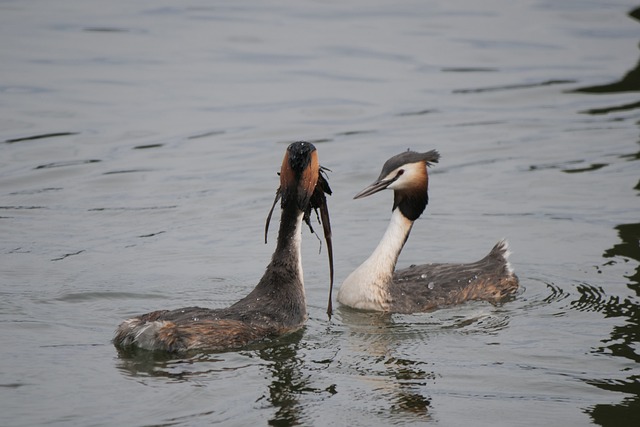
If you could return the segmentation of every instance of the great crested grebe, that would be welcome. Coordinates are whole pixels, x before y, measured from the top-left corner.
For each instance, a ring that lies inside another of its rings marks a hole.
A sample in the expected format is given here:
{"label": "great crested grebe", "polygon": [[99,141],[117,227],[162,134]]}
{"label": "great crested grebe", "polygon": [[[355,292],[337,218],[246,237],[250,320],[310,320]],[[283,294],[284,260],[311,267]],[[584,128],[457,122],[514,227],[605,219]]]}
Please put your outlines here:
{"label": "great crested grebe", "polygon": [[438,162],[440,155],[436,150],[423,153],[406,151],[387,160],[377,180],[357,194],[354,199],[362,198],[386,189],[394,189],[394,200],[391,220],[383,237],[371,256],[346,278],[339,290],[337,299],[341,304],[359,309],[399,313],[423,312],[444,306],[457,304],[470,300],[483,300],[497,302],[514,293],[518,287],[518,280],[507,259],[509,254],[507,242],[503,240],[498,242],[486,257],[477,262],[465,264],[434,264],[414,265],[405,269],[394,271],[399,256],[414,223],[425,209],[428,202],[428,179],[427,166]]}
{"label": "great crested grebe", "polygon": [[321,209],[329,253],[331,273],[333,271],[331,251],[330,228],[324,193],[331,194],[331,190],[323,176],[315,147],[307,142],[294,142],[287,148],[280,171],[280,184],[273,206],[281,197],[281,217],[276,248],[263,276],[251,293],[230,307],[221,309],[211,309],[196,307],[156,311],[126,320],[117,328],[113,342],[117,348],[138,348],[173,352],[197,349],[212,350],[225,350],[243,347],[264,338],[273,337],[298,330],[307,318],[306,303],[301,260],[301,229],[303,220],[309,224],[310,209]]}

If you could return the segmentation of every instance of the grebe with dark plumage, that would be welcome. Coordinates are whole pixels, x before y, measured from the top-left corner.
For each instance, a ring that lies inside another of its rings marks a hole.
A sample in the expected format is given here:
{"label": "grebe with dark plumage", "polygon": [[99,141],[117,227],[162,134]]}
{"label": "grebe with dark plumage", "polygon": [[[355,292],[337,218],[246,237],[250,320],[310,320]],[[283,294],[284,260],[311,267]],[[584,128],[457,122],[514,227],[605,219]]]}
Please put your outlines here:
{"label": "grebe with dark plumage", "polygon": [[[274,337],[298,330],[304,323],[307,317],[306,304],[300,248],[302,221],[308,222],[310,210],[319,208],[327,220],[323,225],[327,238],[328,215],[324,193],[330,194],[330,189],[321,172],[315,147],[307,142],[295,142],[288,147],[283,160],[280,173],[280,184],[274,204],[281,198],[281,217],[276,248],[263,276],[251,293],[230,307],[221,309],[211,309],[196,307],[156,311],[126,320],[118,327],[113,342],[117,348],[138,348],[173,352],[191,350],[225,350],[239,348],[269,337]],[[331,272],[332,270],[331,243],[328,239]]]}
{"label": "grebe with dark plumage", "polygon": [[398,313],[412,313],[429,311],[440,307],[458,304],[471,300],[483,300],[496,303],[515,293],[518,287],[518,280],[508,261],[508,243],[500,240],[489,253],[478,262],[463,264],[432,264],[416,265],[395,272],[396,263],[414,223],[426,208],[428,201],[428,180],[427,165],[439,162],[440,154],[434,150],[425,153],[408,151],[390,158],[384,165],[378,179],[356,195],[354,199],[365,197],[385,189],[394,189],[394,200],[391,221],[383,237],[371,256],[346,278],[339,290],[337,299],[341,304],[359,309]]}

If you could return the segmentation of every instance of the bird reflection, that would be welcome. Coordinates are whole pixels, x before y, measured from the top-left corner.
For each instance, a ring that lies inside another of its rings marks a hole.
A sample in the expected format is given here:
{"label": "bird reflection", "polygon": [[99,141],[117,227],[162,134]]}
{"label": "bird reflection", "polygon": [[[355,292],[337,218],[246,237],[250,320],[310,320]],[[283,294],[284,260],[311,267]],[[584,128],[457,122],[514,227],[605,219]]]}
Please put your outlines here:
{"label": "bird reflection", "polygon": [[353,356],[356,361],[348,366],[354,376],[354,380],[366,388],[365,398],[385,406],[379,409],[380,414],[388,413],[396,421],[403,418],[408,422],[431,421],[431,398],[427,391],[427,386],[434,381],[436,374],[426,367],[429,363],[406,357],[406,353],[401,356],[395,352],[401,341],[420,338],[414,327],[405,330],[404,325],[395,323],[392,315],[388,313],[357,311],[342,306],[338,311],[349,334],[349,345],[348,354]]}
{"label": "bird reflection", "polygon": [[[303,373],[306,363],[303,356],[298,354],[303,331],[297,331],[273,341],[257,344],[239,353],[251,359],[258,357],[266,363],[266,369],[270,374],[270,381],[261,397],[256,400],[257,404],[275,408],[275,413],[267,423],[274,426],[291,426],[305,423],[304,409],[299,399],[308,394],[327,396],[335,394],[334,386],[323,389],[312,387],[309,376]],[[248,366],[242,363],[231,366],[224,353],[202,353],[184,354],[180,359],[165,352],[153,352],[134,348],[125,350],[119,348],[117,368],[126,375],[137,379],[147,377],[165,378],[174,382],[184,382],[195,381],[201,384],[203,380],[216,378],[216,374],[231,370],[242,370]],[[206,417],[213,413],[213,409],[202,414]]]}
{"label": "bird reflection", "polygon": [[[602,94],[626,92],[636,92],[640,91],[640,60],[638,60],[636,66],[628,72],[618,81],[605,84],[579,88],[572,91],[573,92],[592,94]],[[626,104],[584,111],[584,113],[595,115],[606,114],[614,112],[631,110],[640,108],[640,102],[635,102]],[[640,22],[640,7],[629,12],[629,16]]]}
{"label": "bird reflection", "polygon": [[433,362],[425,351],[429,346],[432,336],[444,331],[470,333],[490,334],[509,326],[509,316],[504,313],[472,309],[464,312],[457,310],[451,312],[439,311],[430,316],[394,314],[354,310],[341,305],[338,312],[345,330],[347,346],[341,348],[338,360],[344,371],[351,376],[353,384],[358,384],[363,393],[352,393],[356,399],[362,394],[362,398],[381,406],[377,413],[390,416],[389,423],[403,422],[407,424],[436,421],[433,416],[434,412],[432,390],[441,375]]}
{"label": "bird reflection", "polygon": [[[604,251],[603,257],[610,260],[605,265],[618,262],[632,260],[638,263],[634,272],[626,277],[628,288],[635,293],[635,298],[626,298],[622,300],[612,298],[597,308],[608,318],[618,318],[622,320],[614,326],[609,338],[602,340],[602,346],[594,350],[594,353],[624,358],[640,364],[640,355],[637,350],[637,344],[640,339],[640,223],[628,223],[615,226],[621,242]],[[640,380],[636,373],[625,379],[593,379],[586,382],[604,390],[625,393],[632,397],[627,397],[617,404],[599,404],[587,410],[595,423],[604,426],[635,425],[633,420],[640,420]],[[640,60],[634,68],[626,73],[620,80],[612,83],[578,89],[574,92],[599,94],[640,91]],[[607,114],[612,112],[636,109],[640,108],[640,102],[586,111],[589,114]],[[629,16],[640,22],[640,7],[629,12]],[[631,161],[640,160],[640,150],[635,154],[622,156]],[[640,192],[640,181],[633,188]]]}
{"label": "bird reflection", "polygon": [[209,362],[222,361],[222,359],[216,359],[215,355],[197,354],[190,357],[178,358],[168,353],[153,352],[144,350],[134,349],[118,349],[118,359],[116,367],[124,374],[131,377],[163,377],[177,382],[188,381],[190,377],[205,375],[214,371],[216,369],[186,370],[177,368],[187,366],[192,367],[199,361],[207,361]]}
{"label": "bird reflection", "polygon": [[[629,281],[627,286],[634,291],[636,298],[629,298],[604,305],[601,310],[607,318],[620,318],[625,320],[614,326],[609,338],[602,341],[603,346],[594,350],[595,353],[625,358],[640,364],[640,356],[636,349],[640,338],[640,285],[640,223],[618,225],[616,229],[622,242],[615,245],[603,254],[604,258],[631,259],[639,263],[632,275],[626,276]],[[587,382],[603,390],[627,393],[634,397],[627,397],[617,404],[599,404],[590,409],[590,413],[595,422],[603,426],[612,426],[625,425],[631,420],[640,420],[640,382],[637,375],[632,375],[625,379],[594,379]]]}
{"label": "bird reflection", "polygon": [[261,359],[270,363],[269,370],[272,374],[272,380],[268,387],[268,394],[264,394],[258,401],[265,399],[271,405],[276,408],[276,412],[268,422],[269,425],[278,426],[288,426],[301,424],[303,409],[299,401],[299,396],[305,393],[318,391],[310,388],[308,379],[303,378],[300,370],[304,363],[298,355],[299,346],[302,333],[298,333],[296,337],[289,337],[289,342],[281,345],[263,348],[257,352]]}

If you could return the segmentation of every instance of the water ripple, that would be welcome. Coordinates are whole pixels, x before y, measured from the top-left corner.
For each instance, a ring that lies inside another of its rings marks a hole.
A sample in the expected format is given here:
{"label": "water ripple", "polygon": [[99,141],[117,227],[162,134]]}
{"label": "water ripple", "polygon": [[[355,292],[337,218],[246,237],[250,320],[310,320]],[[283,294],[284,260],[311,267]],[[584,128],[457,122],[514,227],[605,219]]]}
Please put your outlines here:
{"label": "water ripple", "polygon": [[72,256],[78,255],[85,252],[85,250],[81,250],[71,253],[67,253],[59,257],[53,258],[52,257],[51,261],[60,261]]}
{"label": "water ripple", "polygon": [[62,161],[49,163],[40,165],[33,169],[48,169],[52,168],[65,167],[81,165],[101,162],[101,160],[95,159],[89,159],[85,160],[80,160]]}
{"label": "water ripple", "polygon": [[570,306],[574,310],[586,312],[598,312],[617,313],[628,316],[633,312],[620,313],[621,309],[630,301],[626,299],[621,300],[620,296],[614,296],[608,295],[602,287],[593,285],[586,283],[581,283],[576,286],[576,289],[579,294],[579,299],[571,301]]}
{"label": "water ripple", "polygon": [[528,83],[508,85],[480,88],[458,89],[453,90],[452,93],[459,94],[491,92],[510,90],[514,90],[534,88],[538,87],[556,85],[568,84],[575,83],[575,80],[547,80],[539,82],[533,83]]}
{"label": "water ripple", "polygon": [[178,207],[177,205],[168,205],[164,206],[154,206],[132,207],[111,207],[91,208],[87,210],[91,212],[112,211],[136,211],[153,210],[157,210],[174,209]]}
{"label": "water ripple", "polygon": [[77,292],[67,293],[54,299],[55,301],[74,302],[81,302],[97,300],[102,300],[139,299],[143,300],[162,299],[166,299],[163,295],[148,293],[118,292],[110,292],[88,291],[86,292]]}
{"label": "water ripple", "polygon": [[58,137],[75,135],[80,134],[77,132],[59,132],[55,133],[40,134],[22,137],[10,139],[5,140],[6,143],[13,143],[34,140],[41,139]]}

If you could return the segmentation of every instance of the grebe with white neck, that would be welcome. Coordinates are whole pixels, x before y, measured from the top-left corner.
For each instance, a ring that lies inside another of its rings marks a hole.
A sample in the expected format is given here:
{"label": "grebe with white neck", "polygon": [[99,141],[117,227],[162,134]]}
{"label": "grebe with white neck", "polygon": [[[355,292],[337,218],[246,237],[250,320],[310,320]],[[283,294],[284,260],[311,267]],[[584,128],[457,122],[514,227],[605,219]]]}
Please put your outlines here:
{"label": "grebe with white neck", "polygon": [[356,195],[354,199],[365,197],[386,189],[394,190],[394,199],[391,220],[380,242],[371,255],[345,279],[339,290],[337,299],[341,304],[358,309],[397,313],[412,313],[429,311],[441,307],[458,304],[471,300],[484,300],[497,303],[514,294],[518,288],[518,279],[508,262],[509,250],[506,240],[499,241],[487,255],[478,262],[463,264],[431,264],[417,265],[395,271],[397,261],[414,223],[424,211],[428,203],[428,166],[439,161],[440,155],[436,150],[424,153],[407,151],[390,158],[384,165],[378,179]]}

